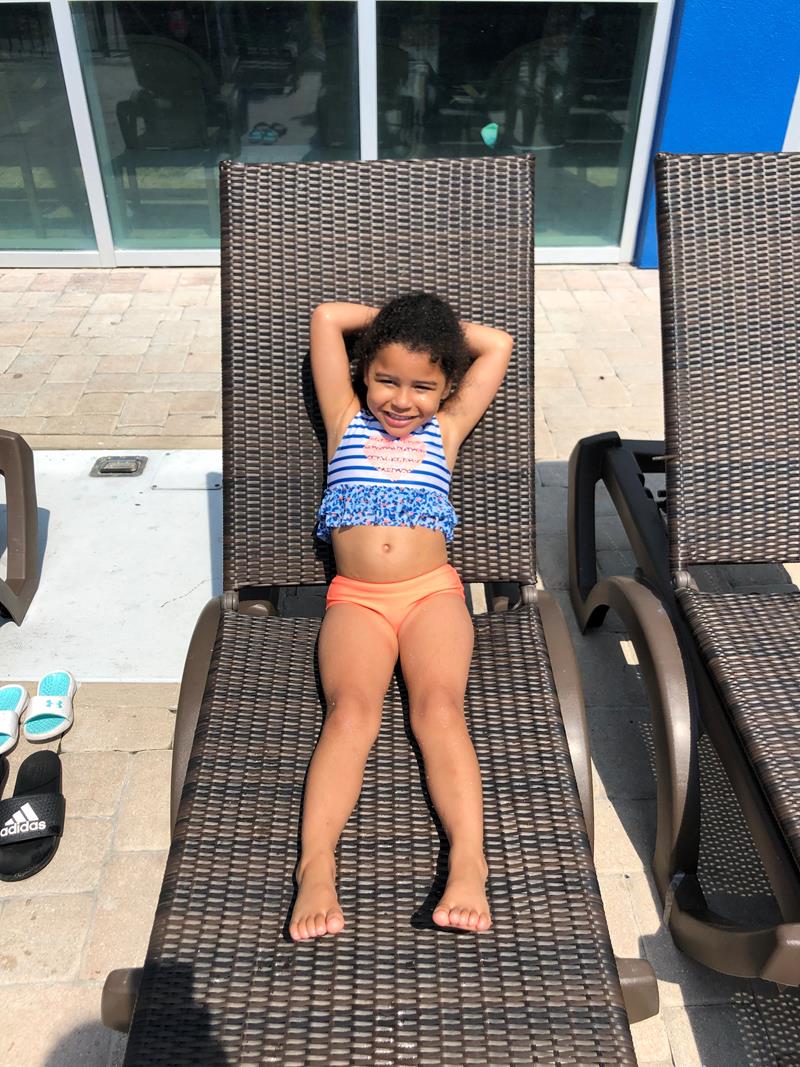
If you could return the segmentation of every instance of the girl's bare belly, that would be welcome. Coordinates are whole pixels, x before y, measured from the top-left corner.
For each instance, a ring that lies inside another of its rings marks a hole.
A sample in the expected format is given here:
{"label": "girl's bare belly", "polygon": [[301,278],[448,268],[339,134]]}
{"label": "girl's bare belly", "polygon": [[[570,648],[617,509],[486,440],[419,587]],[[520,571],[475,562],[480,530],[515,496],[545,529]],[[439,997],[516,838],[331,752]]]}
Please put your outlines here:
{"label": "girl's bare belly", "polygon": [[338,573],[348,578],[370,582],[383,582],[402,581],[428,572],[448,562],[444,537],[441,532],[421,527],[358,526],[340,528],[333,531],[333,545]]}

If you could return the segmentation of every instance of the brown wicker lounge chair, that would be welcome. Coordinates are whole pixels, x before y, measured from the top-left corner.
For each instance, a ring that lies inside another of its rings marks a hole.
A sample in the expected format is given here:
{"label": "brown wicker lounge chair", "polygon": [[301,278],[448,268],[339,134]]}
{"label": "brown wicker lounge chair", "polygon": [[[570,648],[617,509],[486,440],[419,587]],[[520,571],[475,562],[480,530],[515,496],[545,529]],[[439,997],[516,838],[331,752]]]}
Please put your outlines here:
{"label": "brown wicker lounge chair", "polygon": [[25,440],[14,432],[0,429],[0,473],[5,479],[6,505],[7,545],[6,579],[0,581],[0,613],[8,616],[19,625],[23,620],[39,583],[38,518],[33,455]]}
{"label": "brown wicker lounge chair", "polygon": [[[351,1064],[635,1063],[625,1006],[635,1020],[658,1010],[654,976],[644,960],[615,965],[591,859],[592,797],[583,705],[574,656],[563,619],[550,596],[535,589],[532,367],[532,160],[489,159],[259,166],[223,164],[221,172],[223,238],[224,596],[206,606],[193,638],[182,687],[173,764],[174,837],[128,1042],[126,1064],[218,1063]],[[332,576],[332,559],[312,539],[314,517],[324,486],[324,445],[307,364],[309,313],[318,302],[335,298],[380,303],[395,293],[435,288],[467,318],[503,325],[517,338],[517,356],[501,393],[462,451],[452,493],[464,522],[451,554],[465,581],[515,583],[520,603],[508,612],[475,617],[476,647],[468,694],[468,715],[485,782],[486,844],[495,927],[484,937],[443,932],[432,925],[431,913],[445,882],[446,854],[409,738],[401,685],[390,689],[380,738],[368,762],[362,795],[339,845],[339,889],[348,924],[343,934],[297,945],[287,939],[304,777],[323,716],[314,652],[320,620],[290,613],[297,586],[322,585]],[[126,1029],[136,979],[116,971],[105,986],[104,1019]]]}
{"label": "brown wicker lounge chair", "polygon": [[[576,446],[570,461],[570,582],[573,605],[583,627],[600,624],[609,606],[623,617],[638,651],[653,708],[657,756],[658,824],[654,871],[673,937],[680,948],[705,964],[726,973],[800,984],[800,593],[701,591],[696,568],[705,564],[786,562],[800,559],[800,155],[658,156],[656,174],[660,252],[666,442],[621,441],[615,432],[585,439]],[[697,873],[699,830],[698,736],[706,731],[728,773],[764,865],[782,921],[748,928],[709,911]],[[626,530],[639,567],[637,577],[597,580],[594,502],[597,481],[606,483]],[[644,486],[646,474],[666,470],[666,524],[656,501]]]}

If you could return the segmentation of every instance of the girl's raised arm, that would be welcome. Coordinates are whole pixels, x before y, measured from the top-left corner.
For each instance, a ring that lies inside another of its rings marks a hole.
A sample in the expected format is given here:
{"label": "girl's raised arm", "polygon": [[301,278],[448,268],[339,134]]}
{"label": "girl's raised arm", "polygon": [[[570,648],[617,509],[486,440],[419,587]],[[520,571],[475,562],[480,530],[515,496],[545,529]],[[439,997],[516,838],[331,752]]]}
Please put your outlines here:
{"label": "girl's raised arm", "polygon": [[490,405],[503,380],[511,357],[514,341],[510,334],[494,328],[470,322],[462,321],[465,337],[473,359],[455,395],[444,403],[443,412],[454,433],[456,447],[461,444],[478,422]]}
{"label": "girl's raised arm", "polygon": [[340,427],[345,417],[352,417],[357,400],[353,388],[349,363],[344,341],[344,334],[367,327],[379,310],[359,304],[330,302],[318,305],[312,313],[310,335],[311,366],[314,385],[326,430],[330,438]]}

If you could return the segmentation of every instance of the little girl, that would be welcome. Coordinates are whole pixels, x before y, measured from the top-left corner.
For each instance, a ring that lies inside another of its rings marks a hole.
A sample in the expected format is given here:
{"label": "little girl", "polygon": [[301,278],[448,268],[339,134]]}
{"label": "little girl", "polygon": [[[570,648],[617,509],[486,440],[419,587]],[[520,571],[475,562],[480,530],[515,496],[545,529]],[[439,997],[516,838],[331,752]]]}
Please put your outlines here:
{"label": "little girl", "polygon": [[[308,771],[297,873],[298,893],[289,928],[294,941],[340,932],[346,923],[336,895],[334,852],[341,832],[357,800],[368,753],[378,734],[384,696],[399,656],[409,697],[411,725],[423,755],[429,791],[450,843],[448,882],[432,917],[437,925],[484,932],[492,925],[485,890],[487,871],[483,850],[482,792],[478,763],[464,719],[463,703],[473,644],[473,628],[458,575],[447,562],[446,545],[458,520],[447,494],[459,447],[489,406],[504,377],[514,342],[507,332],[459,320],[448,305],[433,295],[410,293],[378,309],[347,303],[321,304],[311,320],[311,362],[314,383],[327,434],[329,452],[328,485],[319,513],[318,537],[332,541],[338,573],[330,585],[317,653],[328,713]],[[353,387],[344,334],[363,330],[355,349],[367,399],[363,407]]]}

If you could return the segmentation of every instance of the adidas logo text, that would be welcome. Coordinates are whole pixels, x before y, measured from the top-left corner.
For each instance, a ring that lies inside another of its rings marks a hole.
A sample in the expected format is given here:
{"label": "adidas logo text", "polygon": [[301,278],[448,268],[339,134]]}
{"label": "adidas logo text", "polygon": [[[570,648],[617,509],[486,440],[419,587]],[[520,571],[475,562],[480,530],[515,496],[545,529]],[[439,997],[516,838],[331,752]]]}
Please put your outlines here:
{"label": "adidas logo text", "polygon": [[24,803],[18,811],[14,813],[12,817],[8,819],[0,830],[0,838],[18,835],[25,832],[46,829],[46,822],[41,820],[30,804]]}

